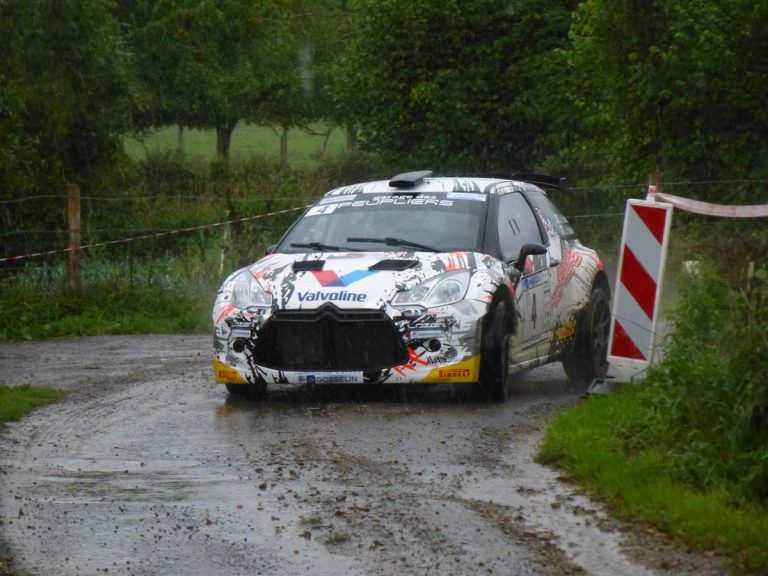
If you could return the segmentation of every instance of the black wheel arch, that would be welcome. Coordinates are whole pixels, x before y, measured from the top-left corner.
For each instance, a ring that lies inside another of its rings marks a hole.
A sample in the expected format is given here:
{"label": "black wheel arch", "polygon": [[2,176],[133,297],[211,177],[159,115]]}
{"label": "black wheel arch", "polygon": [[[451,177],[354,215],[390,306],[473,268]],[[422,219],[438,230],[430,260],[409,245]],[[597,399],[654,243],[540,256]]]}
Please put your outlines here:
{"label": "black wheel arch", "polygon": [[516,304],[508,287],[502,284],[493,294],[493,297],[487,308],[484,319],[484,323],[491,319],[495,309],[499,302],[505,303],[506,311],[506,330],[511,334],[515,333],[518,324],[516,308]]}
{"label": "black wheel arch", "polygon": [[611,297],[610,287],[607,275],[604,270],[599,270],[595,276],[593,280],[592,289],[599,288],[604,290],[610,301]]}

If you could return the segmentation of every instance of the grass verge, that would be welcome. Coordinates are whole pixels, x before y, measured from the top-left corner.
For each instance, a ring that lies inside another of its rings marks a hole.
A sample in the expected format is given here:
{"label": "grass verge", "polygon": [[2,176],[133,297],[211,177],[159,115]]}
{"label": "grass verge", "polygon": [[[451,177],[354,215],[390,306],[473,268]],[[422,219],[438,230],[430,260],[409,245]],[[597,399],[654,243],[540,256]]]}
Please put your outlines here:
{"label": "grass verge", "polygon": [[62,291],[41,295],[19,287],[0,287],[0,340],[25,340],[64,336],[79,336],[105,334],[177,333],[199,333],[210,330],[210,314],[216,287],[211,287],[207,290],[189,289],[179,286],[164,288],[153,287],[127,288],[97,285],[87,288],[80,296]]}
{"label": "grass verge", "polygon": [[[37,387],[32,387],[28,385],[16,386],[8,386],[0,383],[0,433],[8,422],[17,421],[36,408],[62,399],[66,394],[62,391],[49,388]],[[0,538],[0,576],[14,576],[18,573],[12,569],[12,558],[5,542]]]}
{"label": "grass verge", "polygon": [[61,399],[65,394],[61,391],[48,388],[36,387],[32,387],[28,385],[18,386],[9,386],[0,384],[0,431],[4,428],[6,423],[18,420],[36,408]]}
{"label": "grass verge", "polygon": [[583,404],[558,416],[549,426],[539,456],[541,461],[561,467],[586,487],[590,493],[606,501],[615,515],[621,518],[648,522],[699,549],[715,551],[730,557],[739,571],[751,573],[768,573],[768,548],[765,543],[768,532],[768,512],[758,504],[735,505],[726,490],[698,490],[677,481],[669,472],[671,468],[662,453],[652,447],[635,450],[628,449],[629,440],[624,432],[638,426],[642,413],[637,409],[642,386],[628,386],[617,393],[604,396],[592,396]]}

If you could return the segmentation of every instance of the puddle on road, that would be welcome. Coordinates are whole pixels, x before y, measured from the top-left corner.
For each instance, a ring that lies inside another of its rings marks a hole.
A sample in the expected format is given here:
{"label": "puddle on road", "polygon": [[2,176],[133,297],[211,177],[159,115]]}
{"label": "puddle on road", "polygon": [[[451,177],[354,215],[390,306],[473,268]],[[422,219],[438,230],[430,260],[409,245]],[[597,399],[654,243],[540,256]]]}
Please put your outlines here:
{"label": "puddle on road", "polygon": [[[250,428],[220,430],[220,422],[210,410],[222,396],[212,393],[188,397],[171,410],[159,408],[161,401],[153,385],[145,385],[85,408],[63,404],[48,410],[59,412],[55,420],[45,420],[45,410],[9,427],[9,447],[0,456],[5,473],[0,501],[0,518],[5,533],[17,547],[16,562],[31,573],[70,576],[101,573],[206,575],[220,573],[225,566],[228,574],[279,574],[306,573],[355,574],[354,560],[330,554],[323,542],[307,540],[297,512],[274,491],[259,489],[260,482],[242,459],[243,447],[254,438]],[[144,400],[131,402],[131,410],[126,408],[126,398]],[[115,413],[116,402],[123,410]]]}

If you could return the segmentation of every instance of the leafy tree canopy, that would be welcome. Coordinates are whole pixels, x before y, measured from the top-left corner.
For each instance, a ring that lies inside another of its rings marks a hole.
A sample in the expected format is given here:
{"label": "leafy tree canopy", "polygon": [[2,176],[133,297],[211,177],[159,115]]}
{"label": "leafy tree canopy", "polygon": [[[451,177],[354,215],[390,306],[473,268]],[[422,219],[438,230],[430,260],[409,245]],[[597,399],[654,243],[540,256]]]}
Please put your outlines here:
{"label": "leafy tree canopy", "polygon": [[135,93],[119,28],[109,10],[109,3],[104,0],[5,0],[0,3],[0,30],[4,43],[0,60],[0,188],[21,196],[30,189],[60,185],[65,181],[84,182],[109,165],[121,149],[121,135],[130,128]]}
{"label": "leafy tree canopy", "polygon": [[289,60],[295,40],[282,24],[289,2],[238,0],[158,0],[154,6],[148,22],[132,34],[138,74],[152,97],[145,123],[154,126],[176,123],[193,128],[216,128],[218,132],[218,149],[221,156],[227,157],[231,133],[237,122],[244,119],[258,121],[268,116],[269,103],[286,83],[286,69],[298,77],[296,60]]}
{"label": "leafy tree canopy", "polygon": [[565,43],[570,20],[569,2],[542,0],[525,0],[512,3],[502,0],[478,0],[473,2],[417,0],[360,0],[354,4],[361,15],[333,88],[334,96],[357,122],[364,144],[398,165],[473,171],[506,171],[534,166],[542,154],[540,136],[548,128],[543,104],[548,100],[546,85],[555,78],[549,75],[549,54]]}
{"label": "leafy tree canopy", "polygon": [[768,4],[746,0],[713,0],[705,3],[680,0],[590,0],[581,4],[572,27],[572,47],[567,51],[573,82],[571,95],[583,121],[579,140],[571,150],[573,164],[625,178],[644,178],[648,172],[658,170],[693,179],[768,178],[768,108],[764,105],[768,99]]}

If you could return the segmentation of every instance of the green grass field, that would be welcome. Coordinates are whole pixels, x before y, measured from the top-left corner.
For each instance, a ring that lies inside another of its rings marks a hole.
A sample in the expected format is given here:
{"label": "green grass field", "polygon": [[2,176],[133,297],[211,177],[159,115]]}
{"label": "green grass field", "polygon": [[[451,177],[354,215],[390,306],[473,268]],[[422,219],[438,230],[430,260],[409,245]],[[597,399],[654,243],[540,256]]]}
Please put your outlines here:
{"label": "green grass field", "polygon": [[[288,162],[293,167],[311,166],[344,153],[345,143],[345,135],[342,128],[332,128],[323,157],[322,152],[325,137],[307,133],[295,127],[289,132],[288,149]],[[261,156],[279,161],[280,139],[280,130],[276,127],[257,126],[241,123],[233,131],[230,154],[233,158],[255,156]],[[132,159],[144,159],[149,154],[176,151],[178,130],[174,125],[154,131],[139,139],[125,139],[125,150]],[[212,161],[216,155],[216,136],[214,130],[201,130],[185,129],[184,134],[184,154],[193,157],[201,157]],[[319,126],[314,128],[318,132],[324,131],[325,127]]]}

